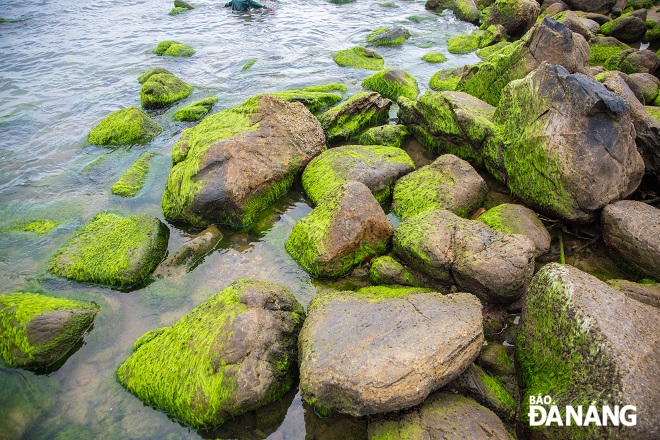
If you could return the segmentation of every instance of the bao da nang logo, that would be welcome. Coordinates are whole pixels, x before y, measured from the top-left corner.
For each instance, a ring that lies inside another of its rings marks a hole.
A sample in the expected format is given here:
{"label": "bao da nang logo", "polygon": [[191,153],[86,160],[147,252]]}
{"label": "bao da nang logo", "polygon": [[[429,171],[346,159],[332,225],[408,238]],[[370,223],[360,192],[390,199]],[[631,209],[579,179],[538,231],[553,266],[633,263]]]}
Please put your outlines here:
{"label": "bao da nang logo", "polygon": [[530,426],[635,426],[637,422],[636,406],[630,405],[621,406],[617,405],[612,406],[604,405],[599,407],[594,404],[587,406],[575,406],[570,405],[563,407],[563,417],[559,406],[555,404],[551,396],[537,396],[530,396],[528,414]]}

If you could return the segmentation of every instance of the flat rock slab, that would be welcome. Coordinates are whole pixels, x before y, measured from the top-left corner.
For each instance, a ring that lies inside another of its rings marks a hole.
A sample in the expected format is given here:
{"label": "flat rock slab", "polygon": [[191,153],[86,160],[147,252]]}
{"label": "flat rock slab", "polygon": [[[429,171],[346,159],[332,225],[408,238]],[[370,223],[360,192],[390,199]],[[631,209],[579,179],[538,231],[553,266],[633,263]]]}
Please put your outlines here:
{"label": "flat rock slab", "polygon": [[427,289],[372,287],[356,292],[343,292],[320,295],[312,299],[299,341],[302,397],[322,412],[337,412],[358,416],[402,410],[420,404],[429,394],[452,380],[465,370],[476,357],[483,341],[480,301],[471,294],[458,293],[445,296]]}

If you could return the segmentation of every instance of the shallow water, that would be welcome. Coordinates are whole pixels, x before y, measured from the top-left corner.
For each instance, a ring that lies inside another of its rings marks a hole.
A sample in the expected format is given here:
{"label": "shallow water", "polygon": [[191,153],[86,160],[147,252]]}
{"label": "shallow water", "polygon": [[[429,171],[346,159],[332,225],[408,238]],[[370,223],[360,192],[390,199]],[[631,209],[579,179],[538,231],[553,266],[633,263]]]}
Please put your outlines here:
{"label": "shallow water", "polygon": [[[153,114],[165,131],[147,146],[130,149],[108,149],[87,145],[85,134],[112,110],[139,104],[138,76],[151,67],[162,66],[196,87],[184,104],[215,94],[219,99],[214,112],[237,104],[258,93],[333,82],[346,83],[349,95],[361,90],[360,81],[373,72],[336,66],[331,57],[338,50],[363,43],[371,29],[397,23],[409,29],[414,36],[400,48],[379,48],[387,66],[402,66],[416,77],[423,92],[434,71],[476,62],[476,55],[453,56],[446,51],[446,39],[473,29],[471,25],[424,11],[424,2],[395,0],[395,8],[378,7],[377,2],[362,0],[341,7],[322,0],[265,1],[273,10],[243,14],[229,12],[221,2],[195,2],[197,9],[175,16],[166,15],[173,5],[165,1],[100,1],[83,3],[66,0],[29,2],[5,0],[0,14],[11,21],[0,25],[0,268],[1,293],[29,291],[96,301],[102,308],[91,331],[61,367],[55,372],[33,372],[0,368],[0,439],[25,432],[25,438],[184,438],[215,437],[292,439],[304,438],[335,438],[342,432],[363,435],[364,426],[352,419],[320,420],[293,391],[280,403],[230,423],[217,432],[199,433],[169,419],[167,415],[144,404],[117,384],[114,371],[130,355],[134,341],[147,330],[170,324],[239,277],[256,277],[286,285],[305,307],[316,293],[330,289],[357,289],[368,282],[363,278],[348,278],[333,283],[313,281],[284,251],[284,244],[294,222],[312,210],[298,187],[271,206],[249,231],[223,229],[225,236],[213,252],[190,272],[177,279],[160,279],[129,293],[60,279],[46,274],[47,261],[75,230],[99,211],[107,209],[126,214],[141,212],[161,217],[160,198],[170,166],[169,152],[183,130],[192,124],[175,122],[171,116],[179,105]],[[110,193],[110,187],[144,150],[161,152],[152,162],[146,184],[134,199],[123,199]],[[196,55],[185,59],[165,59],[150,53],[160,40],[174,39],[193,46]],[[53,220],[60,224],[45,235],[6,229],[36,219]],[[429,51],[442,51],[450,60],[440,66],[427,64],[420,57]],[[195,233],[171,226],[170,251]],[[421,164],[429,158],[413,144],[411,153]],[[258,61],[244,73],[240,68],[252,57]]]}

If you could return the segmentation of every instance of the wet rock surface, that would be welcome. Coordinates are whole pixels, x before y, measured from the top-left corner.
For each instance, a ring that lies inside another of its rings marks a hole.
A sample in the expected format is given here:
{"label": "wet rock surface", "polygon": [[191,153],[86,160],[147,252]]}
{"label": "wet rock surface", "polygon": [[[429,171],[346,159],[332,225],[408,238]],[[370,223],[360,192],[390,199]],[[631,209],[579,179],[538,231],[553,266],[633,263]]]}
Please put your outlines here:
{"label": "wet rock surface", "polygon": [[479,216],[478,220],[486,224],[495,230],[508,233],[525,235],[535,243],[537,257],[546,253],[550,250],[551,237],[548,231],[540,220],[535,212],[525,206],[516,204],[502,204],[488,210]]}
{"label": "wet rock surface", "polygon": [[164,276],[174,276],[181,275],[191,268],[200,259],[213,250],[219,241],[223,238],[223,234],[215,225],[211,225],[195,237],[183,244],[175,250],[162,262],[158,265],[153,274],[155,277]]}
{"label": "wet rock surface", "polygon": [[392,101],[382,97],[377,93],[361,92],[352,96],[345,102],[325,112],[318,117],[328,142],[331,142],[350,139],[358,135],[362,131],[372,126],[382,124],[386,122],[389,115],[389,111]]}

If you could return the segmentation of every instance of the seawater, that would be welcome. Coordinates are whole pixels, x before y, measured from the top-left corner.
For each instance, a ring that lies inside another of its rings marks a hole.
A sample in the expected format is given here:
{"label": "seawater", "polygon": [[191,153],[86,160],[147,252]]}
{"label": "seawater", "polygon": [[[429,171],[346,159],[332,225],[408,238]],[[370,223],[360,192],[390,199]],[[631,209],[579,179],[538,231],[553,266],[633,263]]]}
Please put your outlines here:
{"label": "seawater", "polygon": [[[293,389],[283,401],[258,414],[249,414],[211,433],[199,432],[170,419],[168,415],[143,403],[119,385],[115,376],[116,368],[130,355],[134,341],[148,330],[171,324],[238,278],[253,277],[280,283],[290,289],[305,307],[316,293],[331,289],[355,289],[367,283],[363,276],[331,282],[313,281],[286,253],[283,246],[294,223],[312,209],[298,187],[269,207],[251,228],[240,231],[222,227],[224,237],[216,249],[190,272],[178,278],[157,280],[127,291],[67,281],[46,273],[50,258],[82,224],[101,211],[108,210],[124,214],[147,213],[163,219],[159,201],[170,167],[169,152],[183,130],[193,125],[172,120],[176,108],[207,96],[219,97],[213,112],[236,105],[255,94],[334,82],[345,83],[349,95],[362,90],[360,83],[372,71],[338,67],[331,58],[337,50],[365,44],[366,35],[375,28],[398,23],[413,34],[403,46],[378,48],[388,66],[402,67],[416,78],[423,94],[432,74],[439,69],[475,63],[476,55],[449,55],[446,40],[475,28],[448,15],[426,12],[423,1],[393,0],[394,7],[380,7],[378,1],[359,0],[342,6],[319,0],[264,0],[270,10],[232,14],[221,2],[196,1],[194,10],[173,17],[167,14],[174,4],[167,1],[109,1],[79,2],[70,0],[32,1],[3,0],[0,17],[11,20],[0,26],[0,292],[29,291],[95,301],[102,307],[92,330],[60,368],[36,372],[0,368],[0,437],[24,434],[24,438],[136,439],[187,438],[336,438],[342,432],[361,433],[365,427],[353,419],[319,419]],[[87,132],[112,111],[139,104],[139,75],[152,67],[164,67],[195,87],[194,93],[183,102],[165,110],[151,113],[164,129],[162,134],[146,146],[112,149],[90,146],[86,141]],[[112,195],[109,188],[144,150],[161,153],[152,161],[145,187],[131,200]],[[191,45],[197,52],[190,58],[162,58],[151,53],[160,40],[175,40]],[[45,235],[9,229],[35,219],[54,220],[60,224]],[[197,232],[169,225],[171,231],[170,252]],[[433,66],[420,59],[428,51],[440,51],[448,55],[448,62]],[[421,151],[411,151],[418,162],[428,160]],[[252,58],[258,60],[249,70],[240,70]]]}

